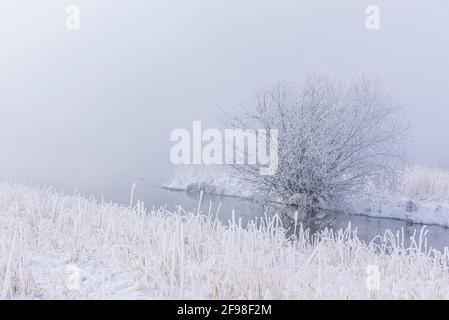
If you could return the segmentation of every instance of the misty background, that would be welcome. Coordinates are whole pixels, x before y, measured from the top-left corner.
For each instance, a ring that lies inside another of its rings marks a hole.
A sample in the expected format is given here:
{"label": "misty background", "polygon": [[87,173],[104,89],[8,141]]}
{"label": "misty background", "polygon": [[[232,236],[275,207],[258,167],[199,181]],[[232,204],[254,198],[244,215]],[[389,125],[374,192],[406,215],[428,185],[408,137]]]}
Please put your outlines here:
{"label": "misty background", "polygon": [[[310,63],[324,64],[342,78],[367,70],[379,70],[389,86],[403,104],[412,127],[407,151],[411,163],[449,168],[449,108],[449,42],[447,33],[449,29],[449,2],[445,0],[419,1],[398,0],[394,1],[329,0],[309,1],[287,0],[276,1],[136,0],[75,0],[71,2],[55,0],[28,1],[18,0],[1,0],[0,9],[0,180],[10,179],[16,182],[49,185],[70,192],[75,188],[85,194],[103,195],[109,199],[128,199],[131,183],[138,182],[143,186],[156,186],[170,179],[173,169],[169,157],[170,147],[169,134],[173,129],[181,127],[191,130],[192,120],[202,120],[203,127],[217,127],[219,118],[218,108],[232,109],[247,101],[256,82],[261,79],[300,75]],[[70,4],[79,5],[81,28],[77,31],[68,31],[65,26],[66,8]],[[365,25],[367,5],[378,5],[380,9],[380,30],[368,30]]]}

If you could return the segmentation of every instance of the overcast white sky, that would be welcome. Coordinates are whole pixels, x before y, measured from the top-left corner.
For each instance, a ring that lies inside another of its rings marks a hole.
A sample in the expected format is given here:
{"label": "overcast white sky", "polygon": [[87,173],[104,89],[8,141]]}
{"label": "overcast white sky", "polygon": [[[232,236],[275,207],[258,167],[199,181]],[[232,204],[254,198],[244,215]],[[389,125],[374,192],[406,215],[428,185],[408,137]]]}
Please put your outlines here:
{"label": "overcast white sky", "polygon": [[[201,0],[74,0],[70,2],[55,0],[28,1],[20,0],[1,0],[0,8],[0,179],[11,178],[18,181],[48,184],[70,188],[78,185],[85,193],[143,177],[148,180],[161,181],[169,178],[169,134],[172,129],[182,127],[190,128],[193,120],[203,120],[204,126],[215,126],[217,118],[216,107],[234,108],[247,99],[256,79],[301,74],[309,63],[325,64],[343,77],[367,69],[381,70],[390,87],[402,101],[411,119],[413,144],[408,148],[411,162],[449,167],[449,36],[449,0],[397,0],[393,1],[331,0],[306,1],[294,0]],[[80,31],[68,31],[65,26],[66,6],[72,3],[80,7],[81,27]],[[380,31],[370,31],[365,28],[366,7],[371,4],[380,6]]]}

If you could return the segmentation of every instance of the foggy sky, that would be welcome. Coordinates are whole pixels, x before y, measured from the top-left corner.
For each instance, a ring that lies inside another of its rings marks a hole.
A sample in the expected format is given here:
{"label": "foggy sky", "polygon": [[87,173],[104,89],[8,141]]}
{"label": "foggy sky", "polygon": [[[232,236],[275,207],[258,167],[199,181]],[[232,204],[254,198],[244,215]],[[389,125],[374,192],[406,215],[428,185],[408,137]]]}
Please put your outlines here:
{"label": "foggy sky", "polygon": [[[70,2],[55,0],[26,1],[20,0],[1,0],[0,5],[0,179],[55,185],[62,188],[78,187],[86,193],[115,187],[129,189],[128,182],[141,178],[157,184],[170,178],[170,131],[179,127],[190,129],[193,120],[202,120],[204,126],[217,126],[217,108],[236,108],[250,96],[255,80],[301,74],[309,63],[319,63],[327,66],[343,77],[368,69],[381,70],[390,88],[402,102],[411,122],[411,140],[408,148],[410,162],[415,163],[449,167],[449,80],[449,18],[449,2],[445,0],[420,1],[398,0],[393,1],[329,0],[325,1],[195,0],[109,0],[74,0]],[[65,7],[71,3],[79,5],[81,22],[80,31],[68,31],[65,26]],[[366,8],[370,3],[380,6],[380,31],[370,31],[365,28]]]}

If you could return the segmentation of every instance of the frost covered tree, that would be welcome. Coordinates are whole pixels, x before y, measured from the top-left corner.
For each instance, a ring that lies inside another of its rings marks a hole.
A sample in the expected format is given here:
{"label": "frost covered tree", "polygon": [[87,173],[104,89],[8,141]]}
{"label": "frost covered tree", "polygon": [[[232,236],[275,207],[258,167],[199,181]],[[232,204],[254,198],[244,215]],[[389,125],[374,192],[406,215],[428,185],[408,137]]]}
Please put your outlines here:
{"label": "frost covered tree", "polygon": [[[253,104],[244,106],[240,112],[226,116],[226,123],[232,127],[254,130],[262,128],[268,132],[272,129],[278,129],[278,139],[279,161],[277,172],[273,175],[261,175],[256,165],[238,165],[234,166],[240,178],[251,181],[257,190],[279,198],[285,202],[294,201],[315,209],[325,202],[333,201],[342,196],[352,195],[363,187],[366,183],[378,180],[394,182],[402,155],[401,146],[405,130],[399,105],[382,85],[378,78],[363,75],[347,83],[336,80],[326,72],[314,71],[297,82],[279,81],[272,85],[256,91]],[[241,156],[245,156],[243,150]]]}

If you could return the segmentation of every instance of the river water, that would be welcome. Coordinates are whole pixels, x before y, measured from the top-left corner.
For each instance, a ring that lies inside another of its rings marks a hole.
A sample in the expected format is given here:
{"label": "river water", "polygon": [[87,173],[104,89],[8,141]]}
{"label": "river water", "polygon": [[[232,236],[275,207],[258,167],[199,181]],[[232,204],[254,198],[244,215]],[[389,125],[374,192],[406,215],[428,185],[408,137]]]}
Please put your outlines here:
{"label": "river water", "polygon": [[[252,218],[276,214],[282,217],[291,217],[283,220],[287,224],[294,221],[294,209],[287,210],[283,207],[275,205],[264,205],[248,200],[237,198],[203,194],[200,203],[200,193],[195,192],[173,191],[164,189],[157,185],[149,186],[140,183],[135,190],[133,199],[143,201],[148,208],[165,206],[168,210],[175,211],[180,204],[186,211],[199,210],[206,214],[210,212],[217,215],[218,219],[224,223],[229,223],[234,217],[238,222],[239,218],[243,226]],[[406,247],[410,243],[410,239],[414,234],[418,235],[424,226],[427,231],[427,248],[432,247],[441,250],[449,246],[449,228],[433,225],[411,224],[401,220],[344,214],[335,212],[322,212],[315,218],[298,218],[298,223],[302,223],[304,227],[309,228],[312,234],[326,228],[335,230],[344,229],[350,224],[352,229],[357,228],[357,234],[360,240],[368,242],[378,235],[383,235],[387,229],[395,233],[400,232],[404,237]]]}

